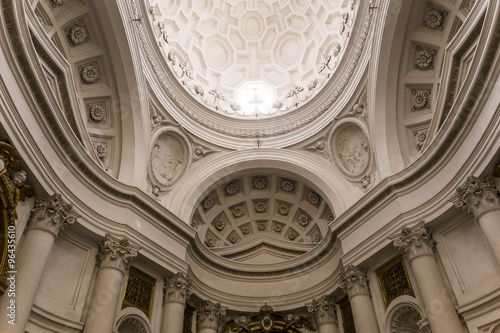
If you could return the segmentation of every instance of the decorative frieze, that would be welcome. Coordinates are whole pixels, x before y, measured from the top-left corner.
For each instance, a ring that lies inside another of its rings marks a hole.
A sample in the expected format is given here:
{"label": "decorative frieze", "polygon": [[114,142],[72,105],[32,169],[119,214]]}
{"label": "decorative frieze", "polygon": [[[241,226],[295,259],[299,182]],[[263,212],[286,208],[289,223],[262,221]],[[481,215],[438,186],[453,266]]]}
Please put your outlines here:
{"label": "decorative frieze", "polygon": [[411,228],[404,227],[399,235],[389,238],[393,241],[393,245],[403,254],[407,256],[410,261],[420,256],[434,256],[433,252],[435,244],[435,241],[433,240],[430,228],[425,226],[423,221]]}
{"label": "decorative frieze", "polygon": [[368,282],[369,281],[364,271],[359,269],[353,265],[348,265],[340,274],[341,281],[340,282],[340,286],[345,293],[351,298],[357,295],[370,295],[370,292]]}
{"label": "decorative frieze", "polygon": [[217,329],[219,323],[222,317],[226,315],[227,307],[223,306],[219,303],[215,303],[209,300],[205,300],[197,309],[198,317],[198,328],[201,329],[206,328],[210,328]]}
{"label": "decorative frieze", "polygon": [[179,302],[183,304],[188,300],[193,292],[193,290],[191,287],[191,279],[181,272],[179,272],[174,275],[170,276],[165,279],[164,290],[164,302]]}
{"label": "decorative frieze", "polygon": [[454,203],[457,208],[461,208],[468,213],[473,214],[476,219],[490,211],[500,210],[500,204],[498,194],[498,190],[492,177],[491,176],[487,176],[484,181],[474,176],[469,176],[462,186],[457,187],[458,197],[454,202]]}
{"label": "decorative frieze", "polygon": [[114,237],[107,233],[104,240],[99,243],[99,251],[97,255],[97,261],[101,269],[108,268],[116,269],[124,273],[128,268],[132,260],[136,258],[141,247],[139,246],[132,245],[128,239],[126,238],[119,239]]}
{"label": "decorative frieze", "polygon": [[41,197],[35,197],[35,205],[31,212],[31,215],[28,221],[27,228],[29,230],[42,230],[51,233],[56,239],[60,232],[66,227],[75,223],[80,216],[73,211],[73,205],[69,203],[65,203],[59,194],[55,194],[47,198]]}

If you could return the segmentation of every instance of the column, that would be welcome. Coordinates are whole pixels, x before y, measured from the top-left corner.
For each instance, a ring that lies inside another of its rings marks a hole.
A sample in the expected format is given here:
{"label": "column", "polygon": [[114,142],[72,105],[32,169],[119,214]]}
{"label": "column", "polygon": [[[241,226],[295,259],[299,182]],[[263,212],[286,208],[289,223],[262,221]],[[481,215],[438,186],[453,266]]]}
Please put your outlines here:
{"label": "column", "polygon": [[306,304],[308,311],[312,313],[315,320],[318,333],[339,333],[339,329],[336,314],[336,305],[334,301],[333,297],[324,295],[318,299],[314,299],[311,303]]}
{"label": "column", "polygon": [[[15,268],[17,273],[8,274],[8,278],[15,280],[15,296],[10,298],[7,292],[0,300],[0,332],[24,333],[27,322],[43,275],[44,269],[48,261],[51,250],[59,234],[64,227],[74,224],[79,216],[72,211],[72,204],[64,203],[59,194],[55,194],[47,198],[35,198],[35,204],[28,222],[21,247],[17,250]],[[10,310],[14,304],[15,308],[15,326],[8,323]]]}
{"label": "column", "polygon": [[90,302],[89,309],[84,328],[84,333],[108,333],[113,332],[117,307],[120,300],[120,291],[123,278],[128,267],[133,259],[137,257],[140,246],[131,245],[128,238],[118,239],[106,233],[105,238],[99,244],[99,251],[97,255],[97,261],[99,268],[91,301]]}
{"label": "column", "polygon": [[352,265],[348,265],[340,274],[341,280],[340,286],[348,296],[353,315],[355,328],[357,333],[379,333],[379,329],[374,307],[372,301],[367,278],[365,272]]}
{"label": "column", "polygon": [[457,208],[461,208],[465,211],[474,215],[476,223],[481,227],[499,264],[500,262],[500,205],[497,188],[492,177],[486,177],[484,182],[476,177],[470,176],[463,185],[457,188],[458,196],[454,203]]}
{"label": "column", "polygon": [[198,316],[198,323],[197,325],[198,329],[197,333],[217,333],[218,326],[221,318],[226,314],[227,307],[223,307],[220,303],[215,303],[209,300],[205,300],[203,304],[200,305],[197,310]]}
{"label": "column", "polygon": [[183,331],[184,311],[186,302],[193,292],[190,286],[191,280],[182,273],[180,272],[165,279],[164,292],[164,298],[163,313],[161,331],[163,333],[182,333]]}
{"label": "column", "polygon": [[435,244],[429,228],[424,226],[422,221],[413,228],[403,228],[400,235],[391,238],[395,247],[406,256],[415,276],[417,286],[422,298],[422,303],[428,319],[432,333],[464,332],[462,326],[454,306],[439,271],[438,266],[433,251]]}

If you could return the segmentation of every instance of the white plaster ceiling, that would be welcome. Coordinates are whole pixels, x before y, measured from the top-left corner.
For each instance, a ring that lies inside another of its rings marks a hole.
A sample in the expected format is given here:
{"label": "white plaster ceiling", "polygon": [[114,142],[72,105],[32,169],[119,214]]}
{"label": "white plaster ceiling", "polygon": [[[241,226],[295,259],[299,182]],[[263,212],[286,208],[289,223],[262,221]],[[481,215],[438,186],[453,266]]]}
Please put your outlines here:
{"label": "white plaster ceiling", "polygon": [[334,53],[346,40],[351,19],[347,12],[354,7],[355,1],[341,0],[225,0],[158,0],[157,4],[161,13],[161,20],[158,24],[168,37],[168,52],[173,51],[180,58],[179,63],[186,62],[191,67],[194,81],[207,89],[216,89],[243,108],[252,96],[238,99],[238,91],[247,84],[260,83],[263,90],[267,88],[274,94],[266,107],[259,104],[261,113],[267,113],[264,109],[280,98],[284,97],[297,85],[305,89],[304,94],[308,93],[308,87],[315,79],[321,86],[327,71],[320,72],[322,57]]}

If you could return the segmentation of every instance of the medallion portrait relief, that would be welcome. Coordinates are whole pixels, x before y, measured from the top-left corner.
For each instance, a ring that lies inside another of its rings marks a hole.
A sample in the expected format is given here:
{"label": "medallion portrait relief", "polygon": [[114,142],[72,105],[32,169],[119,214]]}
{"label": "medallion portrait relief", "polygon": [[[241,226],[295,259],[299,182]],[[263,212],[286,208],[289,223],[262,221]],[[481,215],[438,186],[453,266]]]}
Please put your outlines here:
{"label": "medallion portrait relief", "polygon": [[173,133],[165,132],[163,134],[159,135],[157,139],[154,143],[151,152],[151,170],[155,178],[161,185],[168,186],[175,182],[180,176],[186,167],[187,161],[187,154],[185,144],[183,144],[183,140]]}

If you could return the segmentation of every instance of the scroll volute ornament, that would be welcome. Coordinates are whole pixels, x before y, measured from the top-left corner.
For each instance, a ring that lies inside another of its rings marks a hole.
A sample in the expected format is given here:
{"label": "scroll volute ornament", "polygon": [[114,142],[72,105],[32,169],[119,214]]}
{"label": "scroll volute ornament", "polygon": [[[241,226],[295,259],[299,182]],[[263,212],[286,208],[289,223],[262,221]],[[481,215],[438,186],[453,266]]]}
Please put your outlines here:
{"label": "scroll volute ornament", "polygon": [[164,290],[165,288],[165,297],[164,299],[165,303],[170,302],[179,302],[184,304],[190,297],[193,292],[193,290],[190,285],[192,280],[182,273],[180,272],[176,274],[167,278],[165,281]]}
{"label": "scroll volute ornament", "polygon": [[354,296],[359,294],[370,295],[368,283],[368,279],[365,272],[359,269],[353,265],[348,265],[340,274],[341,281],[340,286],[347,295],[351,298]]}
{"label": "scroll volute ornament", "polygon": [[433,256],[433,250],[436,242],[433,240],[431,230],[430,228],[425,226],[423,220],[418,224],[411,228],[405,227],[402,229],[401,234],[390,238],[393,242],[393,244],[402,254],[407,256],[410,261],[420,256],[427,255]]}
{"label": "scroll volute ornament", "polygon": [[19,201],[23,201],[27,198],[32,197],[34,194],[30,186],[23,184],[26,179],[26,172],[22,170],[17,171],[21,157],[17,150],[11,145],[4,142],[0,142],[0,208],[1,212],[0,229],[0,295],[3,294],[7,286],[7,265],[9,234],[11,230],[11,243],[15,238],[15,221],[17,218],[16,208]]}
{"label": "scroll volute ornament", "polygon": [[317,299],[313,299],[312,303],[307,303],[306,305],[308,312],[312,313],[318,325],[325,323],[337,323],[336,316],[336,307],[334,298],[330,296],[324,295]]}
{"label": "scroll volute ornament", "polygon": [[30,218],[28,222],[27,229],[43,230],[52,234],[56,239],[60,232],[67,226],[74,224],[80,216],[72,211],[73,207],[72,204],[64,202],[59,194],[54,194],[48,198],[38,197],[35,200],[34,208],[32,209]]}

